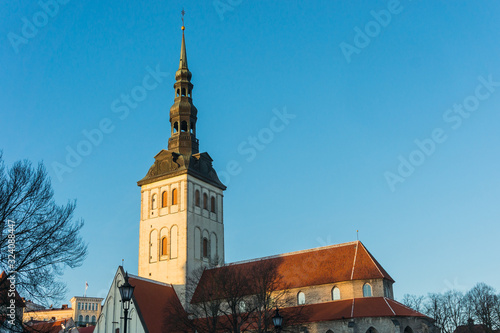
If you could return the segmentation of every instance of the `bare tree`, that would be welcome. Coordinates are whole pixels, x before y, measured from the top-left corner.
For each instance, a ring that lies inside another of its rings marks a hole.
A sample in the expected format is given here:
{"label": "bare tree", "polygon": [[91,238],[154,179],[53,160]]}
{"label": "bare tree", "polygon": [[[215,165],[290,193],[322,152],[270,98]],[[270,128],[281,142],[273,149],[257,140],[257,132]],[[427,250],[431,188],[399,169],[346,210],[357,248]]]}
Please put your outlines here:
{"label": "bare tree", "polygon": [[485,325],[490,330],[500,326],[497,316],[496,309],[498,306],[499,299],[492,287],[483,283],[477,283],[465,296],[468,300],[471,310],[471,312],[474,317],[479,323]]}
{"label": "bare tree", "polygon": [[441,329],[443,333],[451,333],[447,327],[448,319],[448,314],[445,308],[444,302],[442,294],[437,293],[433,293],[427,295],[427,300],[424,306],[426,316],[427,315],[435,320],[435,325]]}
{"label": "bare tree", "polygon": [[452,291],[448,291],[442,295],[442,302],[446,316],[446,320],[445,327],[449,332],[453,332],[458,326],[466,324],[469,317],[468,316],[466,308],[466,301],[462,292],[454,290],[450,290]]}
{"label": "bare tree", "polygon": [[88,249],[79,234],[84,222],[80,220],[73,223],[73,214],[75,207],[75,202],[69,202],[65,205],[57,205],[53,199],[53,191],[44,166],[40,163],[35,169],[28,160],[15,162],[10,169],[6,169],[0,151],[0,267],[6,273],[1,279],[0,286],[10,286],[10,281],[15,281],[15,287],[20,294],[42,304],[47,304],[51,301],[56,301],[64,297],[65,284],[58,279],[65,267],[73,268],[82,264]]}

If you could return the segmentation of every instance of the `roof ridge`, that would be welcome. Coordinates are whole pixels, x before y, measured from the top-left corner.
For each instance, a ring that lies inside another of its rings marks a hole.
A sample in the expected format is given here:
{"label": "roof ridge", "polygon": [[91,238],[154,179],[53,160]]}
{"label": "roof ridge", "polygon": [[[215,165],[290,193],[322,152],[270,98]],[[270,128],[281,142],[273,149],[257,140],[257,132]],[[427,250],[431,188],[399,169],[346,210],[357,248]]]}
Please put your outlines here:
{"label": "roof ridge", "polygon": [[356,248],[354,256],[353,264],[351,274],[351,280],[353,280],[355,265],[356,262],[358,249],[359,245],[359,241],[357,241]]}
{"label": "roof ridge", "polygon": [[158,281],[146,278],[131,274],[128,275],[128,276],[138,280],[142,280],[143,281],[152,283],[160,285],[172,287],[173,289],[173,285],[169,283],[165,283]]}
{"label": "roof ridge", "polygon": [[387,301],[386,297],[383,297],[383,298],[385,302],[388,306],[394,315],[396,315],[395,311],[393,309]]}
{"label": "roof ridge", "polygon": [[[311,252],[325,250],[333,248],[341,247],[350,245],[355,244],[360,241],[352,241],[350,242],[342,243],[313,248],[302,250],[290,252],[279,254],[268,256],[252,259],[243,260],[230,263],[227,263],[228,266],[248,263],[277,258]],[[218,268],[218,267],[209,268],[208,270]]]}
{"label": "roof ridge", "polygon": [[378,262],[375,260],[374,259],[372,255],[361,242],[360,242],[363,248],[366,252],[368,255],[370,259],[384,279],[385,275],[380,269]]}

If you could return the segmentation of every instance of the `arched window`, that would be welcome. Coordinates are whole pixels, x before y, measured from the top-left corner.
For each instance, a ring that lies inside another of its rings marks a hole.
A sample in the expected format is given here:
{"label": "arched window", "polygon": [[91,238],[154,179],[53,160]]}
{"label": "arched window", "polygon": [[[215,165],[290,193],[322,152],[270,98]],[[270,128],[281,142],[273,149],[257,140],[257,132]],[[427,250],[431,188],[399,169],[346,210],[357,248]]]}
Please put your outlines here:
{"label": "arched window", "polygon": [[208,258],[209,254],[208,256],[208,240],[205,236],[203,239],[202,249],[203,251],[203,256],[204,258]]}
{"label": "arched window", "polygon": [[363,297],[371,297],[372,295],[372,288],[370,284],[366,283],[363,286]]}
{"label": "arched window", "polygon": [[162,193],[162,205],[163,209],[165,207],[167,207],[167,193],[168,192],[164,191]]}
{"label": "arched window", "polygon": [[163,237],[161,241],[161,254],[162,256],[166,256],[167,254],[167,247],[168,243],[167,241],[167,237]]}
{"label": "arched window", "polygon": [[205,192],[203,195],[203,208],[208,210],[208,196]]}
{"label": "arched window", "polygon": [[247,312],[247,306],[246,304],[242,299],[238,305],[239,305],[239,311],[240,313],[244,313]]}
{"label": "arched window", "polygon": [[89,315],[86,315],[85,318],[85,322],[87,322],[88,324],[89,320]]}
{"label": "arched window", "polygon": [[83,322],[83,315],[79,315],[78,321],[81,323]]}
{"label": "arched window", "polygon": [[96,321],[96,316],[94,316],[96,315],[92,316],[92,323],[95,323]]}
{"label": "arched window", "polygon": [[180,89],[178,88],[176,92],[178,93],[176,95],[177,97],[180,96]]}
{"label": "arched window", "polygon": [[177,133],[178,131],[178,122],[175,122],[173,128],[173,133]]}
{"label": "arched window", "polygon": [[340,291],[338,287],[334,287],[332,290],[332,300],[339,300],[341,299],[340,295]]}
{"label": "arched window", "polygon": [[305,294],[303,292],[299,292],[297,296],[297,303],[298,305],[302,305],[305,304]]}
{"label": "arched window", "polygon": [[413,331],[411,327],[407,326],[404,331],[404,333],[413,333]]}
{"label": "arched window", "polygon": [[154,194],[152,195],[151,204],[151,209],[156,209],[157,207],[157,201],[156,194]]}
{"label": "arched window", "polygon": [[211,198],[211,212],[214,213],[216,212],[215,202],[215,198],[213,195]]}
{"label": "arched window", "polygon": [[326,333],[335,333],[330,329],[328,329]]}
{"label": "arched window", "polygon": [[181,132],[187,132],[188,130],[187,122],[186,121],[182,121],[181,124]]}
{"label": "arched window", "polygon": [[172,205],[177,205],[178,200],[177,199],[177,190],[175,187],[172,191]]}
{"label": "arched window", "polygon": [[201,191],[197,190],[195,192],[195,206],[200,207],[200,192]]}
{"label": "arched window", "polygon": [[374,327],[370,327],[366,332],[367,333],[378,333],[378,332]]}

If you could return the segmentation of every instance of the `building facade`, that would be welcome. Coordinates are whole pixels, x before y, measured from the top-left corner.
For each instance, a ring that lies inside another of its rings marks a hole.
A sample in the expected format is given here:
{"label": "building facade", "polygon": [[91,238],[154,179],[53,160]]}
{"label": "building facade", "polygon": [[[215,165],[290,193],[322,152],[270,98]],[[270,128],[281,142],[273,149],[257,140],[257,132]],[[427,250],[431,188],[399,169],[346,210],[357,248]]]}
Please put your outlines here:
{"label": "building facade", "polygon": [[[278,293],[286,290],[286,297],[280,305],[284,314],[291,313],[297,309],[304,310],[301,320],[288,329],[298,333],[377,333],[437,333],[432,319],[395,301],[393,294],[393,280],[362,243],[358,241],[224,265],[224,244],[223,191],[227,188],[220,182],[209,154],[199,152],[199,142],[196,136],[198,110],[193,106],[191,74],[188,68],[183,26],[179,67],[175,75],[174,103],[170,109],[170,119],[168,149],[161,150],[144,178],[138,182],[141,192],[138,276],[131,276],[129,281],[135,288],[129,311],[130,332],[169,332],[164,323],[169,320],[184,317],[199,303],[213,301],[214,293],[203,293],[221,276],[220,272],[239,271],[246,279],[265,264],[274,267],[283,281],[272,291]],[[119,266],[96,326],[97,333],[113,332],[123,326],[123,316],[118,288],[124,283],[125,272]],[[205,267],[193,293],[187,292],[186,285],[195,272],[199,272]],[[251,298],[257,291],[252,289],[252,281],[246,281],[245,297]],[[171,308],[182,309],[182,313],[173,312]]]}
{"label": "building facade", "polygon": [[35,321],[58,321],[72,319],[77,326],[95,325],[101,312],[103,298],[91,297],[82,297],[76,296],[71,298],[71,307],[64,303],[61,308],[38,309],[24,312],[23,319],[24,322]]}

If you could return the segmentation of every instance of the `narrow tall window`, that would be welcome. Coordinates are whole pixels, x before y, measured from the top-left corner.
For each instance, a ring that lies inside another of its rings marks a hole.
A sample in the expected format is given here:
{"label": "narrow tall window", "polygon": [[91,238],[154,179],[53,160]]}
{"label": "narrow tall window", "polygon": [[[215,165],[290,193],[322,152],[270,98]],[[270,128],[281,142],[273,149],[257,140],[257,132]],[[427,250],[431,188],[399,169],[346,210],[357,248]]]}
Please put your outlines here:
{"label": "narrow tall window", "polygon": [[212,196],[211,199],[211,212],[214,213],[216,212],[215,201],[215,197]]}
{"label": "narrow tall window", "polygon": [[177,133],[178,131],[178,122],[175,122],[173,128],[173,133]]}
{"label": "narrow tall window", "polygon": [[302,305],[305,304],[305,294],[303,292],[299,292],[297,296],[297,303],[298,305]]}
{"label": "narrow tall window", "polygon": [[151,204],[151,209],[156,209],[157,207],[157,201],[156,194],[154,194],[152,195]]}
{"label": "narrow tall window", "polygon": [[83,321],[83,315],[79,315],[79,319],[78,319],[81,324]]}
{"label": "narrow tall window", "polygon": [[200,192],[201,191],[197,190],[195,192],[195,206],[200,207]]}
{"label": "narrow tall window", "polygon": [[166,256],[167,254],[167,237],[163,237],[161,243],[161,254],[162,256]]}
{"label": "narrow tall window", "polygon": [[340,295],[340,291],[338,287],[334,287],[332,290],[332,300],[339,300],[341,299]]}
{"label": "narrow tall window", "polygon": [[89,321],[89,315],[86,315],[85,318],[85,322],[88,323]]}
{"label": "narrow tall window", "polygon": [[95,323],[96,321],[96,316],[92,316],[92,323]]}
{"label": "narrow tall window", "polygon": [[204,258],[208,258],[208,240],[207,238],[203,238],[203,247],[202,245],[203,252],[203,256]]}
{"label": "narrow tall window", "polygon": [[163,209],[165,207],[167,207],[167,193],[168,192],[164,191],[162,193],[162,205]]}
{"label": "narrow tall window", "polygon": [[172,205],[177,205],[178,200],[177,199],[177,190],[175,187],[172,191]]}
{"label": "narrow tall window", "polygon": [[208,210],[208,196],[205,192],[203,195],[203,208]]}
{"label": "narrow tall window", "polygon": [[372,295],[372,288],[370,284],[366,283],[363,286],[363,297],[371,297]]}

